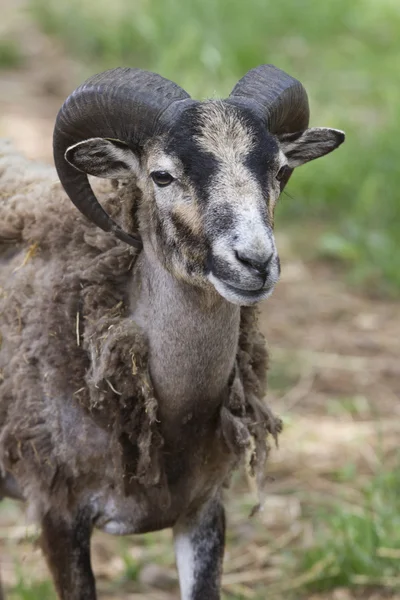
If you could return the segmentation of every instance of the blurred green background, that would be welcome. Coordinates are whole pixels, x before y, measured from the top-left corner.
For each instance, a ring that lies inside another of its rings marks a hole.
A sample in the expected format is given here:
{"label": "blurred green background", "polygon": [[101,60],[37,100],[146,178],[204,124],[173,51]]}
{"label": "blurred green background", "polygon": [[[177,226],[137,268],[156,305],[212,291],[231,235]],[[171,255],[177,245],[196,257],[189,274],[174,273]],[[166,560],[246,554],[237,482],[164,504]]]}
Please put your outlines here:
{"label": "blurred green background", "polygon": [[198,98],[228,95],[234,84],[246,71],[261,63],[273,63],[301,80],[310,94],[312,125],[337,127],[346,131],[347,143],[334,155],[299,169],[288,190],[293,200],[283,197],[277,218],[290,222],[315,222],[317,235],[315,248],[322,254],[344,262],[354,282],[363,285],[372,294],[400,293],[399,244],[400,210],[400,101],[400,2],[396,0],[251,0],[247,2],[240,0],[87,0],[31,0],[32,14],[44,31],[61,39],[67,51],[84,63],[89,72],[121,65],[137,66],[158,72],[178,83]]}

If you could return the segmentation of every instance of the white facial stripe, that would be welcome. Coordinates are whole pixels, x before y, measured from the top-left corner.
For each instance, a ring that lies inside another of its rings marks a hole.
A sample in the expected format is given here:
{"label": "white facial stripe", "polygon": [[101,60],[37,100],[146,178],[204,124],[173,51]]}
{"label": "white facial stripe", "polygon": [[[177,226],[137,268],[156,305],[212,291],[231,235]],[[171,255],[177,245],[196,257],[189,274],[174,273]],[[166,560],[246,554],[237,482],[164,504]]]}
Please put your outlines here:
{"label": "white facial stripe", "polygon": [[[201,149],[213,155],[217,160],[216,171],[208,186],[209,204],[212,208],[210,220],[206,225],[211,237],[213,258],[218,259],[216,271],[211,270],[207,277],[221,295],[231,302],[243,305],[249,305],[266,297],[270,294],[279,276],[279,263],[272,228],[269,219],[271,215],[262,185],[246,163],[247,156],[255,147],[254,135],[236,113],[220,103],[213,103],[204,107],[203,122],[200,135],[196,139]],[[233,214],[233,226],[227,226],[226,231],[217,228],[219,205],[223,223],[224,213],[229,207]],[[247,267],[250,261],[261,264],[271,261],[264,282],[254,269]],[[273,206],[279,194],[279,184],[272,182],[268,191],[269,202]],[[287,162],[285,155],[281,152],[270,159],[274,159],[276,171]],[[238,255],[245,258],[238,260]],[[225,273],[222,265],[226,265]]]}
{"label": "white facial stripe", "polygon": [[[217,172],[209,188],[210,199],[212,203],[228,202],[236,210],[245,212],[251,205],[255,208],[260,202],[261,206],[265,201],[260,184],[245,163],[246,158],[255,146],[255,140],[254,133],[231,107],[219,102],[209,102],[202,107],[202,123],[200,128],[201,134],[195,138],[201,149],[213,155],[218,161]],[[287,162],[285,155],[281,153],[283,161]]]}
{"label": "white facial stripe", "polygon": [[272,233],[270,227],[267,227],[261,216],[259,207],[253,198],[248,198],[244,197],[242,206],[237,208],[238,222],[235,230],[239,237],[241,247],[246,248],[257,254],[264,255],[271,254],[275,249]]}
{"label": "white facial stripe", "polygon": [[[214,207],[219,204],[228,204],[234,212],[236,224],[235,231],[240,238],[253,239],[253,245],[257,245],[261,239],[266,239],[268,228],[265,220],[266,216],[266,201],[260,184],[252,173],[243,163],[237,160],[233,162],[220,161],[217,172],[211,183],[209,191],[210,201]],[[271,195],[275,195],[272,190]]]}
{"label": "white facial stripe", "polygon": [[[276,252],[272,231],[266,220],[268,215],[265,197],[260,183],[245,163],[246,158],[255,145],[253,134],[237,116],[219,103],[211,103],[204,107],[203,126],[197,140],[202,149],[212,154],[218,161],[217,170],[209,186],[209,200],[214,209],[213,214],[218,214],[218,204],[229,205],[233,211],[235,223],[234,230],[230,229],[219,234],[212,244],[214,255],[225,261],[232,269],[237,268],[236,250],[246,255],[265,258]],[[277,189],[270,189],[270,202],[274,202],[278,193]],[[286,158],[282,152],[278,159],[286,162]],[[209,223],[209,231],[213,231],[214,221]]]}
{"label": "white facial stripe", "polygon": [[209,102],[203,106],[202,113],[203,122],[200,128],[200,135],[195,138],[200,147],[220,160],[230,162],[234,162],[243,158],[255,145],[254,135],[234,111],[228,110],[226,106],[220,102]]}

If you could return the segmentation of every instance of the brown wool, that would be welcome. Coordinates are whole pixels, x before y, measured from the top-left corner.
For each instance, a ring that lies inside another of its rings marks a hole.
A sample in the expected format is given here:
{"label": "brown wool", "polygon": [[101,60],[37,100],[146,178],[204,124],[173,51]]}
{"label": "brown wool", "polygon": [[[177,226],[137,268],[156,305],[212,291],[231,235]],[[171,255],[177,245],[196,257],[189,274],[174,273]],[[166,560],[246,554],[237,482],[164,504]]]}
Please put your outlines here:
{"label": "brown wool", "polygon": [[[0,293],[0,467],[15,473],[26,497],[36,496],[36,505],[44,511],[51,495],[66,503],[73,501],[75,481],[90,483],[100,468],[90,421],[113,435],[107,456],[126,494],[133,479],[145,486],[163,487],[168,501],[162,454],[163,441],[157,421],[158,406],[148,371],[146,339],[129,316],[128,293],[137,257],[136,251],[89,223],[68,200],[52,169],[28,162],[3,143],[0,147]],[[254,308],[242,308],[239,347],[229,394],[220,412],[220,431],[237,464],[252,445],[251,464],[259,490],[263,488],[269,433],[276,440],[282,424],[264,403],[266,381],[267,353]],[[102,181],[96,183],[96,194],[110,215],[132,233],[136,228],[136,210],[140,197],[133,183],[123,185]],[[73,424],[64,421],[62,406],[66,403],[74,404],[90,417],[85,444],[74,438]]]}

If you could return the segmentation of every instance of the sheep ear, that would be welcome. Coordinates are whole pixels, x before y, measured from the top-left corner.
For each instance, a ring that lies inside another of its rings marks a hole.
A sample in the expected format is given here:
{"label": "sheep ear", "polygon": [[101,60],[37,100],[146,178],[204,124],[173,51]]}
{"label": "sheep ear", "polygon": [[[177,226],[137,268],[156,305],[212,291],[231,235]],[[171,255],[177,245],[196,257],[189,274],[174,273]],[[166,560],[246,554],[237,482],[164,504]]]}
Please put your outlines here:
{"label": "sheep ear", "polygon": [[285,134],[281,134],[278,138],[281,148],[287,159],[289,168],[294,168],[331,152],[344,142],[345,136],[344,132],[336,129],[324,128],[311,128],[301,132]]}
{"label": "sheep ear", "polygon": [[69,147],[66,151],[64,156],[66,161],[78,170],[91,175],[104,178],[122,178],[131,176],[137,174],[139,167],[139,159],[131,149],[124,143],[118,140],[114,140],[103,138],[90,138]]}

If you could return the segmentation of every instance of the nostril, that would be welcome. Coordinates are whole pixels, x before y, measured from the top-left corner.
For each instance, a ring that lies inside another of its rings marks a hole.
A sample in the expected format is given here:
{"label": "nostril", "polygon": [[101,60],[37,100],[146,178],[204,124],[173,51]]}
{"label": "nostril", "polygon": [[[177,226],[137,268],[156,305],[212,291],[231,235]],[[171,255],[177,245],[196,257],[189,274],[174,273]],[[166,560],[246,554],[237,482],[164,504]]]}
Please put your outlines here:
{"label": "nostril", "polygon": [[262,260],[258,257],[256,258],[252,256],[248,256],[241,252],[235,251],[236,258],[247,267],[256,270],[259,274],[264,275],[267,273],[269,267],[273,257],[272,253],[266,260]]}

